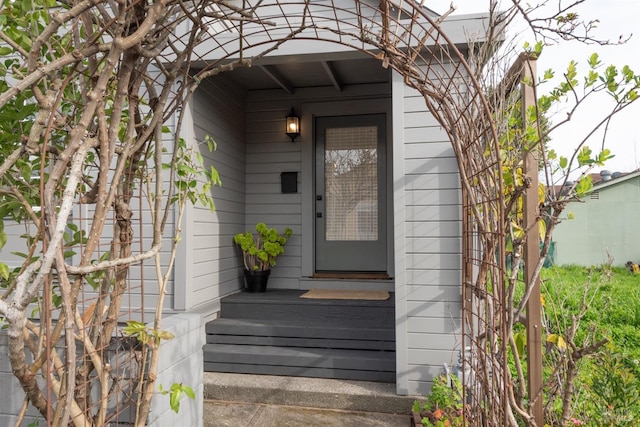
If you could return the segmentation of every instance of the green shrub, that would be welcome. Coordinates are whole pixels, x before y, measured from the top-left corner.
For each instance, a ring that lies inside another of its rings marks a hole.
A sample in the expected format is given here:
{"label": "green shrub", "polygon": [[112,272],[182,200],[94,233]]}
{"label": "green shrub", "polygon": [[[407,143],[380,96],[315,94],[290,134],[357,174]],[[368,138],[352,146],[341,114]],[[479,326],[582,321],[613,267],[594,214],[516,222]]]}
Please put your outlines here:
{"label": "green shrub", "polygon": [[428,427],[458,427],[463,426],[463,400],[462,384],[456,375],[444,374],[434,378],[432,387],[430,392],[427,396],[425,402],[415,401],[413,407],[413,411],[420,414],[422,418],[422,425]]}
{"label": "green shrub", "polygon": [[636,426],[640,416],[640,383],[632,371],[624,364],[624,355],[611,344],[600,352],[590,367],[587,381],[585,385],[586,392],[580,406],[584,407],[584,416],[590,426]]}
{"label": "green shrub", "polygon": [[281,234],[274,228],[267,227],[266,224],[261,222],[256,225],[256,234],[247,231],[246,233],[239,233],[234,236],[234,242],[242,249],[244,268],[247,270],[257,270],[264,271],[269,270],[275,265],[277,257],[284,252],[284,247],[288,240],[292,234],[292,230],[288,228]]}

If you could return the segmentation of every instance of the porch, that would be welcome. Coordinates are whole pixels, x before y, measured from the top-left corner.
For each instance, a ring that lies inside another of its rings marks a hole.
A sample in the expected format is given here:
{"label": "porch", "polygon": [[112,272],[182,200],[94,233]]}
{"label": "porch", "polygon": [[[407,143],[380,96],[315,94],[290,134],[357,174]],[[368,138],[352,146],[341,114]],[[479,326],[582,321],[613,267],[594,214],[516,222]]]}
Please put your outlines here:
{"label": "porch", "polygon": [[394,294],[385,301],[321,299],[301,299],[304,290],[269,289],[264,294],[240,292],[221,299],[220,317],[206,324],[206,344],[204,348],[204,372],[216,372],[258,374],[374,381],[392,383],[396,381]]}

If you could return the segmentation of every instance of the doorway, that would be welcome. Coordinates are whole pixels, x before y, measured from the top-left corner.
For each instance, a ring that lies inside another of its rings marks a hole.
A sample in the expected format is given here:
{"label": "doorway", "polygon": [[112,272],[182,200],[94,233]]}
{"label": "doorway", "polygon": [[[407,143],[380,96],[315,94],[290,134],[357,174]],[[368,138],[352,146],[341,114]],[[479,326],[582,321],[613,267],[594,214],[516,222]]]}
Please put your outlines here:
{"label": "doorway", "polygon": [[384,113],[352,116],[317,117],[315,125],[315,269],[317,273],[327,272],[352,273],[387,273],[387,261],[386,117]]}

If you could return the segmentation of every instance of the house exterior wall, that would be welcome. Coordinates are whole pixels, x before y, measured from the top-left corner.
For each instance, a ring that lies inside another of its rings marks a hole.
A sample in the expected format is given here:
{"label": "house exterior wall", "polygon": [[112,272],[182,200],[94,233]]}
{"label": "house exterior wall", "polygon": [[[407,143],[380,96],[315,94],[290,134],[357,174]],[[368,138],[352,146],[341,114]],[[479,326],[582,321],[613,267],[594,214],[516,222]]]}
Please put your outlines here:
{"label": "house exterior wall", "polygon": [[607,262],[610,254],[613,258],[613,266],[623,266],[627,261],[640,262],[640,229],[636,219],[640,217],[640,173],[635,173],[627,177],[622,177],[603,185],[597,186],[579,202],[570,203],[564,212],[573,212],[574,219],[566,219],[557,225],[553,233],[553,239],[555,243],[555,263],[559,265],[577,264],[585,266],[600,265]]}
{"label": "house exterior wall", "polygon": [[[426,394],[432,378],[440,372],[444,363],[456,364],[461,312],[460,274],[461,252],[461,204],[459,179],[456,160],[445,132],[427,111],[422,95],[404,85],[401,77],[394,75],[393,85],[364,85],[344,88],[341,93],[333,88],[298,89],[293,95],[279,90],[248,92],[246,100],[246,151],[245,156],[244,217],[239,206],[233,216],[237,221],[234,230],[252,229],[259,220],[280,230],[290,226],[294,233],[271,275],[269,286],[273,288],[305,289],[313,270],[313,159],[312,128],[314,116],[366,111],[377,105],[389,105],[382,109],[390,113],[391,130],[389,190],[394,195],[388,198],[393,215],[390,251],[394,269],[397,322],[397,350],[398,394]],[[292,107],[302,115],[302,135],[292,143],[284,132],[284,119]],[[203,250],[240,259],[238,252],[220,241],[203,239]],[[298,193],[282,194],[280,186],[281,172],[298,172]],[[186,258],[185,270],[198,277],[203,270],[193,258]],[[200,224],[195,228],[199,234],[205,225]],[[212,115],[197,119],[212,121]],[[221,151],[222,141],[214,136]],[[240,289],[242,282],[237,280],[235,289]],[[212,107],[198,107],[212,112]],[[237,275],[242,270],[237,262]],[[217,286],[212,280],[209,287]]]}
{"label": "house exterior wall", "polygon": [[[175,269],[175,279],[180,293],[176,295],[175,310],[197,311],[209,314],[219,311],[219,299],[228,294],[237,291],[242,285],[241,259],[233,243],[233,234],[245,231],[246,139],[245,93],[235,84],[223,76],[221,78],[204,80],[198,87],[188,107],[186,124],[183,133],[185,139],[191,143],[198,143],[207,168],[212,164],[220,175],[222,186],[212,188],[211,192],[216,208],[212,214],[205,206],[188,204],[182,226],[183,234]],[[203,141],[208,134],[216,143],[218,148],[210,154]]]}
{"label": "house exterior wall", "polygon": [[[180,410],[177,414],[170,408],[169,395],[158,395],[154,397],[148,421],[149,426],[157,427],[182,425],[197,427],[203,424],[203,397],[204,383],[202,346],[204,345],[204,320],[199,314],[183,314],[167,315],[163,321],[162,329],[175,335],[173,339],[162,342],[156,382],[156,386],[161,385],[166,390],[176,383],[191,387],[196,395],[194,400],[183,395],[180,401]],[[14,426],[25,397],[24,392],[18,381],[13,375],[8,357],[8,342],[6,330],[0,330],[0,402],[0,426]],[[27,425],[33,422],[40,426],[44,424],[42,415],[30,405],[21,425]],[[128,413],[124,411],[122,417],[133,416],[133,409]],[[117,401],[122,404],[123,396]]]}
{"label": "house exterior wall", "polygon": [[402,77],[394,73],[393,86],[394,132],[394,176],[396,288],[396,320],[397,390],[399,394],[424,394],[429,390],[432,378],[441,372],[444,362],[451,366],[456,363],[459,346],[461,318],[461,197],[457,163],[446,134],[426,108],[423,97],[416,91],[404,85]]}
{"label": "house exterior wall", "polygon": [[[8,355],[8,339],[6,330],[0,330],[0,396],[3,396],[0,400],[0,425],[5,426],[14,426],[24,400],[24,393],[18,381],[13,375]],[[32,407],[30,407],[25,417],[25,425],[40,418],[40,414]]]}
{"label": "house exterior wall", "polygon": [[163,330],[173,333],[175,337],[170,340],[162,342],[160,350],[160,359],[158,367],[156,383],[158,387],[162,385],[163,390],[168,390],[175,383],[191,387],[195,394],[195,399],[191,399],[183,394],[180,400],[180,408],[178,414],[170,408],[170,395],[158,395],[153,398],[147,426],[152,427],[171,427],[180,425],[198,427],[203,425],[204,408],[203,403],[204,390],[203,355],[202,348],[205,343],[204,321],[200,315],[182,313],[167,316],[163,321]]}
{"label": "house exterior wall", "polygon": [[[305,285],[300,279],[313,275],[313,233],[314,223],[313,180],[313,117],[325,115],[358,114],[363,112],[360,104],[379,105],[378,110],[384,112],[388,110],[385,105],[389,104],[390,87],[387,83],[366,85],[348,86],[339,91],[334,88],[320,88],[298,89],[293,95],[280,90],[250,91],[247,101],[247,183],[246,196],[247,212],[245,225],[248,230],[253,229],[256,223],[261,221],[280,230],[289,227],[294,231],[270,276],[269,288],[302,289]],[[292,107],[301,117],[301,135],[292,143],[285,133],[284,120]],[[285,194],[281,193],[280,176],[281,172],[298,172],[298,193]]]}

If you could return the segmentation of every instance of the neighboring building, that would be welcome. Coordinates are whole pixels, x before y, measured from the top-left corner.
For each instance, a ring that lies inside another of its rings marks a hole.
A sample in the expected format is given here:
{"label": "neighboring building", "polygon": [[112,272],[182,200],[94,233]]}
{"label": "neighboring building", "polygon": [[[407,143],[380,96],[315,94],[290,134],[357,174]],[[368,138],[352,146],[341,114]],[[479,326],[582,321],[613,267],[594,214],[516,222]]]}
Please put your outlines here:
{"label": "neighboring building", "polygon": [[566,219],[555,228],[552,239],[555,243],[555,263],[559,265],[576,264],[586,266],[601,265],[608,262],[611,256],[614,266],[623,266],[627,261],[640,262],[640,228],[637,221],[640,216],[640,170],[626,174],[603,172],[595,178],[593,188],[581,199],[568,205],[565,212],[573,214],[574,219]]}

